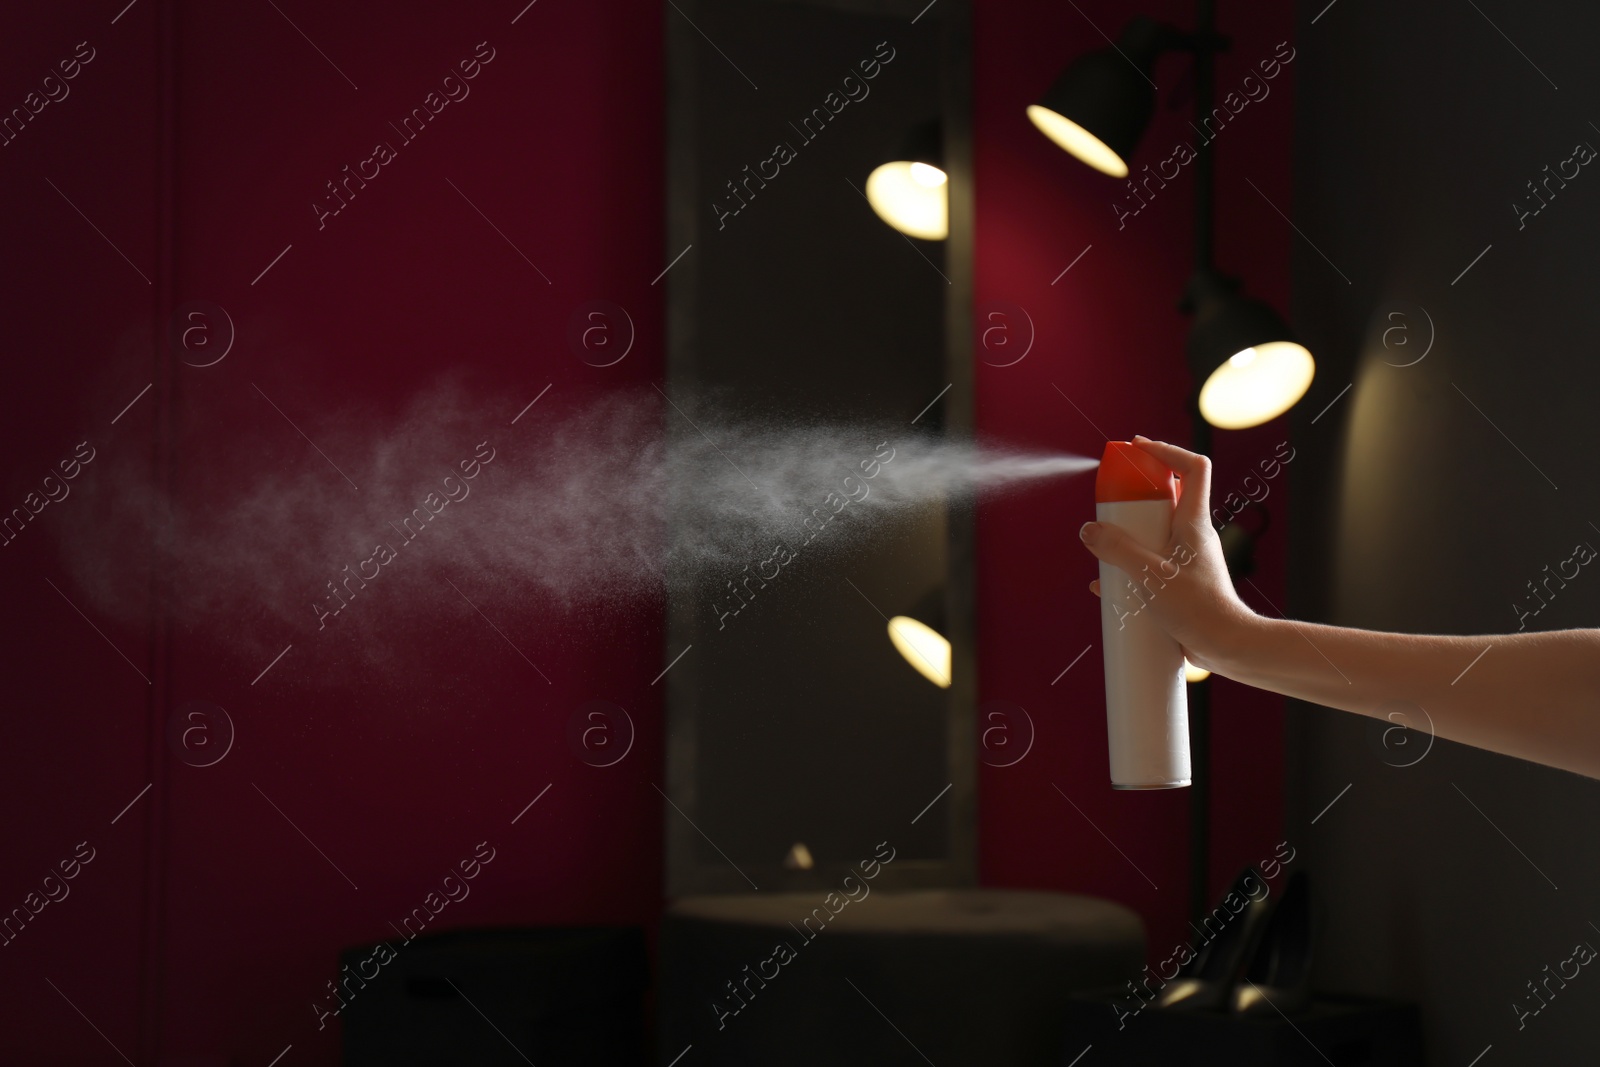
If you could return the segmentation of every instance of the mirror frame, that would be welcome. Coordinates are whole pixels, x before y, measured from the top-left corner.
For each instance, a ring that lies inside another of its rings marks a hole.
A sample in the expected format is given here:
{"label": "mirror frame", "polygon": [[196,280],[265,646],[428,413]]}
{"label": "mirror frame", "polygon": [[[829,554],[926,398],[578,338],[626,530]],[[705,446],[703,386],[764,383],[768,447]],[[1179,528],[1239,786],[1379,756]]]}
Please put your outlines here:
{"label": "mirror frame", "polygon": [[[754,0],[769,6],[800,6],[935,22],[941,55],[941,101],[949,191],[949,224],[944,269],[950,283],[945,304],[943,362],[950,387],[941,400],[946,438],[971,440],[973,429],[973,275],[974,241],[971,94],[971,0]],[[958,887],[976,885],[976,826],[977,740],[973,516],[970,501],[952,501],[947,505],[948,569],[946,585],[947,635],[952,643],[952,684],[947,691],[946,746],[949,789],[926,812],[946,817],[949,851],[938,861],[901,860],[882,868],[877,888]],[[687,656],[665,675],[666,756],[664,804],[665,890],[668,899],[694,894],[750,892],[750,883],[729,865],[698,862],[701,833],[692,821],[696,812],[696,719],[700,680],[693,656]],[[699,175],[693,149],[697,117],[693,112],[695,72],[705,40],[690,22],[703,9],[699,0],[670,0],[662,6],[665,55],[666,186],[664,263],[671,263],[695,238],[705,208],[696,197]],[[669,392],[694,389],[698,380],[694,313],[700,280],[690,255],[666,274],[666,385]],[[668,599],[663,668],[697,637],[704,613],[683,599]],[[825,868],[791,872],[776,865],[760,869],[761,891],[831,887],[839,881]],[[881,831],[892,845],[894,825],[886,824]],[[908,823],[921,815],[914,810],[904,813]]]}

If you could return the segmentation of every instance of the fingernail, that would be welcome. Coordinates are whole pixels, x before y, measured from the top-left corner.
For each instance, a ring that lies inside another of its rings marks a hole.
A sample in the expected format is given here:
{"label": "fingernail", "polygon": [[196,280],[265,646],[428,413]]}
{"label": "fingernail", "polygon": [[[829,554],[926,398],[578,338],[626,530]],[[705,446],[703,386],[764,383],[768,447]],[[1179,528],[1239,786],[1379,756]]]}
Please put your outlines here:
{"label": "fingernail", "polygon": [[1086,542],[1092,542],[1099,530],[1099,524],[1093,521],[1084,523],[1079,532],[1080,539]]}

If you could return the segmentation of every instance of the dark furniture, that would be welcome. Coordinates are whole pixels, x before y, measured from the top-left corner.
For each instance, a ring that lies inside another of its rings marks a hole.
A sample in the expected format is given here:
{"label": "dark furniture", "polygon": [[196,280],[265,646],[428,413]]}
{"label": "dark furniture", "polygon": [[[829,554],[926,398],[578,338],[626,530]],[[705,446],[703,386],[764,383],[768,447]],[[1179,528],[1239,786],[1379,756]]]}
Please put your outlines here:
{"label": "dark furniture", "polygon": [[[1087,896],[1000,889],[872,891],[826,920],[815,918],[814,908],[828,916],[825,887],[816,891],[685,898],[671,905],[663,921],[658,1065],[665,1067],[692,1044],[682,1064],[779,1067],[923,1062],[919,1054],[937,1065],[1056,1065],[1064,1037],[1066,1000],[1073,991],[1098,987],[1136,973],[1143,963],[1144,932],[1137,914],[1118,904]],[[773,958],[778,944],[790,945],[794,957],[780,964]]]}
{"label": "dark furniture", "polygon": [[1184,1067],[1239,1067],[1246,1064],[1291,1067],[1419,1067],[1425,1062],[1419,1012],[1415,1004],[1342,997],[1318,997],[1308,1010],[1289,1016],[1243,1017],[1201,1012],[1164,1011],[1150,1006],[1134,1014],[1122,1015],[1136,1003],[1125,985],[1071,999],[1066,1012],[1066,1038],[1057,1067],[1067,1067],[1090,1046],[1094,1067],[1131,1067],[1180,1064]]}
{"label": "dark furniture", "polygon": [[343,952],[341,974],[378,973],[348,996],[342,1013],[344,1062],[348,1067],[435,1067],[517,1065],[606,1067],[645,1064],[644,995],[649,979],[643,932],[636,928],[579,927],[575,928],[461,930],[388,942],[394,957],[379,967],[371,962],[378,946],[360,946]]}

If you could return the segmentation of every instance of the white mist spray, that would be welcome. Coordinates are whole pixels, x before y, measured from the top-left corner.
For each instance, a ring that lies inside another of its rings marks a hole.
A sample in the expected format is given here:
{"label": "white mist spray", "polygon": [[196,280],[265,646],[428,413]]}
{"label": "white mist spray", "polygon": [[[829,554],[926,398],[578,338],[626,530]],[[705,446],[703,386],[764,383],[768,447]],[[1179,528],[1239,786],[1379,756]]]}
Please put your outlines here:
{"label": "white mist spray", "polygon": [[763,558],[776,538],[805,540],[805,517],[885,442],[895,455],[868,484],[870,494],[806,553],[809,560],[844,551],[874,528],[946,499],[1004,490],[1029,480],[1091,471],[1096,460],[956,444],[902,425],[772,423],[675,396],[678,411],[653,390],[564,407],[557,389],[512,426],[498,398],[440,386],[388,427],[348,416],[299,422],[322,456],[280,430],[274,414],[255,431],[267,445],[238,438],[186,455],[180,499],[171,507],[159,499],[137,457],[109,458],[63,531],[69,567],[86,598],[100,611],[135,621],[148,609],[146,577],[113,562],[127,558],[127,546],[149,543],[162,515],[176,584],[173,614],[177,624],[225,631],[257,651],[276,652],[293,633],[429,617],[447,580],[465,588],[495,588],[504,598],[563,607],[642,602]]}

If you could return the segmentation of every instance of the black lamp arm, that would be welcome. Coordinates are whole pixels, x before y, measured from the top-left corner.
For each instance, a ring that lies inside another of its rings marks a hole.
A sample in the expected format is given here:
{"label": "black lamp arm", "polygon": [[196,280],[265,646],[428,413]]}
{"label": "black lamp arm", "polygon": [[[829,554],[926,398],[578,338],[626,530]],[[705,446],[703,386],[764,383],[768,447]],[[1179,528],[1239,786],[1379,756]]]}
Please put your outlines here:
{"label": "black lamp arm", "polygon": [[1220,53],[1230,50],[1233,39],[1208,28],[1190,31],[1140,15],[1130,21],[1119,36],[1117,48],[1131,59],[1141,58],[1151,60],[1161,53],[1177,51],[1195,55]]}

